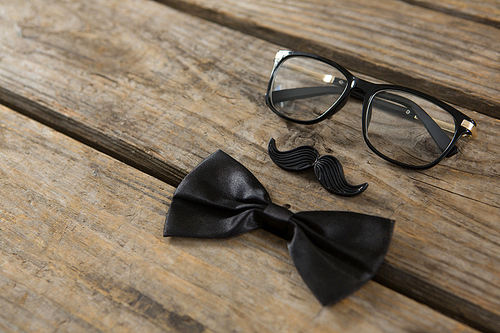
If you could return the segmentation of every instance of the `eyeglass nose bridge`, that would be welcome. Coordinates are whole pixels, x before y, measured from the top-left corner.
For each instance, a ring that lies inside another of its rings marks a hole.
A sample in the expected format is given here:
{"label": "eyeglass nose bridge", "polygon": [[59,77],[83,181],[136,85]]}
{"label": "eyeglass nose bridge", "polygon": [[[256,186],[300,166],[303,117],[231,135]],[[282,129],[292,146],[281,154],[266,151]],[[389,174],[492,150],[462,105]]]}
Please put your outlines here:
{"label": "eyeglass nose bridge", "polygon": [[373,84],[369,82],[359,78],[352,76],[351,82],[347,94],[343,96],[337,105],[333,109],[328,112],[328,117],[331,117],[343,108],[348,101],[348,97],[352,97],[357,99],[363,101],[366,94],[371,88]]}
{"label": "eyeglass nose bridge", "polygon": [[374,85],[371,83],[362,79],[353,76],[352,82],[351,85],[351,91],[350,95],[355,98],[362,100],[363,100],[366,94],[371,90]]}

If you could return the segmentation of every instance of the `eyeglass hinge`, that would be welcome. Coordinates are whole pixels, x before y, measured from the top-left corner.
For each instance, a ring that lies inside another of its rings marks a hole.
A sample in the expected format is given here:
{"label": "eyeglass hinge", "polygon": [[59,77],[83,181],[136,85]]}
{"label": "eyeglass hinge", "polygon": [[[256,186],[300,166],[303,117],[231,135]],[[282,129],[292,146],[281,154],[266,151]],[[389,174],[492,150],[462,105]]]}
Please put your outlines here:
{"label": "eyeglass hinge", "polygon": [[476,126],[475,122],[471,119],[471,121],[464,119],[461,124],[461,126],[467,129],[469,131],[463,135],[466,137],[468,137],[475,136],[476,132],[475,127]]}
{"label": "eyeglass hinge", "polygon": [[277,63],[286,56],[291,53],[291,51],[285,50],[279,50],[276,54],[274,59],[275,63]]}

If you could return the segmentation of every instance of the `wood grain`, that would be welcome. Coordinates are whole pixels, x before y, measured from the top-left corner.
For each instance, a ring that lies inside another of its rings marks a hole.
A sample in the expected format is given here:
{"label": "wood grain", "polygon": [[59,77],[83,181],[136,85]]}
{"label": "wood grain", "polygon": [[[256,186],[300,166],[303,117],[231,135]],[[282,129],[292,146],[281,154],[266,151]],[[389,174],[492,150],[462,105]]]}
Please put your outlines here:
{"label": "wood grain", "polygon": [[162,237],[163,222],[174,189],[158,180],[119,162],[4,107],[0,107],[0,309],[0,331],[114,332],[223,332],[327,331],[332,332],[399,332],[404,331],[469,332],[473,330],[391,290],[373,282],[336,306],[321,307],[303,283],[294,268],[283,241],[264,231],[224,240],[166,239]]}
{"label": "wood grain", "polygon": [[[429,170],[418,172],[392,166],[374,155],[363,142],[361,132],[360,105],[352,101],[331,120],[312,126],[295,126],[280,120],[265,107],[263,97],[274,54],[279,46],[178,12],[156,3],[135,0],[123,1],[38,1],[27,6],[15,5],[7,1],[0,2],[3,9],[0,73],[0,100],[19,111],[60,129],[89,144],[137,165],[155,175],[161,174],[173,184],[216,149],[222,148],[252,170],[268,189],[275,202],[290,205],[293,211],[317,209],[341,209],[379,215],[397,220],[393,243],[387,260],[378,277],[379,281],[485,331],[498,331],[496,323],[500,321],[500,238],[498,225],[500,184],[498,158],[500,149],[498,139],[499,121],[468,110],[463,110],[478,122],[479,134],[458,155]],[[266,147],[270,137],[276,137],[280,149],[311,143],[323,154],[334,154],[343,162],[348,180],[354,183],[369,182],[370,188],[359,197],[346,199],[327,194],[311,176],[290,174],[278,169],[267,156]]]}
{"label": "wood grain", "polygon": [[500,28],[500,2],[497,0],[477,0],[473,1],[461,0],[443,0],[439,1],[423,0],[402,0],[405,2],[445,13],[453,16],[460,17],[495,27],[496,28]]}
{"label": "wood grain", "polygon": [[312,0],[308,1],[296,0],[289,1],[245,0],[158,0],[163,3],[173,7],[294,50],[309,52],[325,56],[353,70],[393,83],[411,87],[453,103],[500,119],[500,29],[395,0],[372,1],[368,0]]}

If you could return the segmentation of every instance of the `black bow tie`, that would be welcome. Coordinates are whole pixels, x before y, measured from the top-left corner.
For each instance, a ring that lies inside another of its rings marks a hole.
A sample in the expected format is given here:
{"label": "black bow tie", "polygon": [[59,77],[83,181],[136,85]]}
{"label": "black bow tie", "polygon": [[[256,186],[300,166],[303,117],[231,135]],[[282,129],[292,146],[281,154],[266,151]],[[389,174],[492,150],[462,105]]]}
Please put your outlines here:
{"label": "black bow tie", "polygon": [[304,281],[323,305],[332,304],[351,294],[373,277],[383,260],[388,249],[394,224],[392,220],[353,212],[315,211],[295,213],[272,203],[266,190],[254,176],[242,165],[225,153],[220,150],[210,156],[196,167],[185,177],[176,190],[165,223],[164,236],[215,238],[234,236],[258,228],[262,228],[286,240],[291,257],[297,269]]}

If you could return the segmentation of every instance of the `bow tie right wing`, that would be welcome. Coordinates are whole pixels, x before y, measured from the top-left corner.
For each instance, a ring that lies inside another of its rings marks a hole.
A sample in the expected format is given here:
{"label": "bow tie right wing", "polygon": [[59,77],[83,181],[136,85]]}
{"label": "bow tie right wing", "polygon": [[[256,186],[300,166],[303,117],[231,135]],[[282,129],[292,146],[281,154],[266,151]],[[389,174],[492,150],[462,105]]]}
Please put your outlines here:
{"label": "bow tie right wing", "polygon": [[317,211],[315,212],[303,212],[295,214],[290,221],[295,224],[294,236],[288,243],[289,252],[298,271],[307,285],[323,305],[335,303],[357,290],[375,275],[388,250],[394,226],[394,221],[388,219],[350,212]]}

